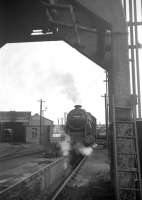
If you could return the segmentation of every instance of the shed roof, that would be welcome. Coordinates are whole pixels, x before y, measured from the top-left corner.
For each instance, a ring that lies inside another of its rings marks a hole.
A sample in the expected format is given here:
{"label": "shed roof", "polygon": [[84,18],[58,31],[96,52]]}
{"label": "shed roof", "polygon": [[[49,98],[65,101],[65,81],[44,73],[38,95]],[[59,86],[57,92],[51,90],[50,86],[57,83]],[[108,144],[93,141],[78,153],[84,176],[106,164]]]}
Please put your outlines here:
{"label": "shed roof", "polygon": [[[37,113],[35,114],[32,116],[31,115],[31,119],[38,118],[40,119],[40,115]],[[53,121],[49,119],[42,116],[41,117],[42,119],[47,120],[53,123]]]}

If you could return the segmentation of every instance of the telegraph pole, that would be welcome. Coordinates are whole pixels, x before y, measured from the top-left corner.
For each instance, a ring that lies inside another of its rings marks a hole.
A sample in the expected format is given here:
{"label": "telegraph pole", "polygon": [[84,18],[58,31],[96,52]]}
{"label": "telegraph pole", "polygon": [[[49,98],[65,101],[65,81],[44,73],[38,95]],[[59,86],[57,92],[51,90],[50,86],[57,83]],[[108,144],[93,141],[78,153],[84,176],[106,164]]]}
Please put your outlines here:
{"label": "telegraph pole", "polygon": [[109,107],[109,100],[108,96],[109,98],[108,89],[108,73],[109,72],[105,71],[106,75],[106,79],[104,81],[106,84],[106,94],[105,92],[104,96],[101,96],[105,98],[105,116],[106,130],[106,135],[107,139],[106,137],[107,143],[107,147],[109,144],[108,145],[109,142],[109,138],[108,133],[109,135],[108,131],[109,123],[108,125],[109,117],[109,111],[108,113]]}
{"label": "telegraph pole", "polygon": [[41,99],[37,101],[41,102],[40,103],[40,145],[41,143],[42,128],[42,115],[43,109],[42,111],[43,102],[46,102]]}

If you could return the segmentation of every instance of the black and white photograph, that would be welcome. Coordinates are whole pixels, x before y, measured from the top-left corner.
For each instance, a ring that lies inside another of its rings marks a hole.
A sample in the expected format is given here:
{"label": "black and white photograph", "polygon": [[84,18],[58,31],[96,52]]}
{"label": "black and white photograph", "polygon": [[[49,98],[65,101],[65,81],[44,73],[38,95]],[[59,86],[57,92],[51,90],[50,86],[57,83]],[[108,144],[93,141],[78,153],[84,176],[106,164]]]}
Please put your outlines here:
{"label": "black and white photograph", "polygon": [[142,0],[0,0],[0,128],[0,200],[142,200],[142,70]]}

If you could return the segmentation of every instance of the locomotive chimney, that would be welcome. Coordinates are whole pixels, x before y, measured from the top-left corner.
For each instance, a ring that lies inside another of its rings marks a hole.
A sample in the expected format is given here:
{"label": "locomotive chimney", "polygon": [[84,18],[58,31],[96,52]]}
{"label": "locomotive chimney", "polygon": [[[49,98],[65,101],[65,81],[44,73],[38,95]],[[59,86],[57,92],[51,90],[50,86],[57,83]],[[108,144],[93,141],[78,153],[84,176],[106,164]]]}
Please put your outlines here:
{"label": "locomotive chimney", "polygon": [[74,105],[75,109],[79,109],[83,106],[79,105],[75,105],[75,107]]}

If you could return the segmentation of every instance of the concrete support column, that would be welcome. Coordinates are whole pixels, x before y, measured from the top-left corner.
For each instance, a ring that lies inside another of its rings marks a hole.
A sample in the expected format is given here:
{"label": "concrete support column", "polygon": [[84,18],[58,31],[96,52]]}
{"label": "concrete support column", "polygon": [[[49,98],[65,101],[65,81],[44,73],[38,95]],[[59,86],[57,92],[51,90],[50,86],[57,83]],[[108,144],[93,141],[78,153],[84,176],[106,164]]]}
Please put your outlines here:
{"label": "concrete support column", "polygon": [[[112,113],[112,96],[114,96],[114,100],[115,106],[120,107],[130,106],[130,76],[129,69],[128,50],[128,33],[126,32],[120,32],[112,31],[112,67],[109,73],[109,85],[110,105],[110,113]],[[110,121],[112,121],[112,117],[110,115]]]}
{"label": "concrete support column", "polygon": [[112,35],[112,69],[113,83],[112,88],[113,86],[115,105],[118,106],[127,106],[129,105],[130,97],[130,76],[129,69],[128,50],[128,37],[127,33],[118,33],[113,32]]}

